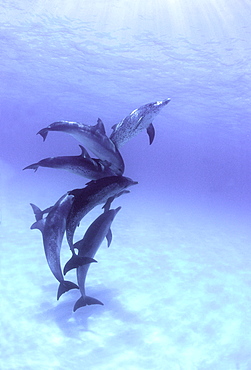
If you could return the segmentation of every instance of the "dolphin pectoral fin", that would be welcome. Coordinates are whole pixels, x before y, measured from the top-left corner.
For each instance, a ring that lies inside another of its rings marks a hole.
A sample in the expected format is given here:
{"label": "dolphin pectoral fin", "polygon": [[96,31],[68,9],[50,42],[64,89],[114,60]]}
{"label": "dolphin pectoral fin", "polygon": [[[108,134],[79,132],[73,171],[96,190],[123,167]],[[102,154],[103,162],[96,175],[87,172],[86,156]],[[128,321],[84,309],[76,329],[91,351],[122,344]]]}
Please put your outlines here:
{"label": "dolphin pectoral fin", "polygon": [[96,262],[98,261],[90,257],[79,257],[79,266],[84,266],[82,265],[89,264],[94,262],[98,263]]}
{"label": "dolphin pectoral fin", "polygon": [[107,241],[108,245],[107,246],[109,247],[111,243],[112,239],[112,233],[110,228],[106,236]]}
{"label": "dolphin pectoral fin", "polygon": [[30,229],[38,229],[43,233],[45,223],[45,219],[41,219],[37,221],[31,225]]}
{"label": "dolphin pectoral fin", "polygon": [[65,265],[63,271],[64,275],[71,270],[75,268],[77,268],[86,264],[91,264],[89,263],[97,262],[96,260],[90,257],[80,257],[74,254],[71,258]]}
{"label": "dolphin pectoral fin", "polygon": [[94,298],[87,296],[83,297],[82,295],[76,302],[74,306],[73,311],[75,312],[78,308],[83,307],[87,305],[91,305],[96,304],[105,305],[102,302]]}
{"label": "dolphin pectoral fin", "polygon": [[112,163],[106,160],[102,160],[93,158],[94,161],[99,165],[100,165],[102,169],[106,168],[110,168],[112,164]]}
{"label": "dolphin pectoral fin", "polygon": [[115,196],[108,198],[106,202],[102,208],[103,208],[105,213],[106,212],[110,209],[111,204],[115,198]]}
{"label": "dolphin pectoral fin", "polygon": [[113,196],[108,198],[106,202],[102,208],[103,210],[104,208],[104,212],[108,211],[110,208],[111,204],[115,198],[117,198],[122,195],[125,194],[130,193],[130,191],[128,190],[124,190],[122,191],[117,194]]}
{"label": "dolphin pectoral fin", "polygon": [[48,129],[46,128],[44,128],[40,130],[37,134],[38,135],[39,133],[42,137],[44,142],[48,134]]}
{"label": "dolphin pectoral fin", "polygon": [[61,295],[68,291],[72,289],[79,289],[79,288],[76,284],[69,281],[65,281],[65,280],[61,282],[60,283],[60,284],[58,288],[57,296],[57,300],[59,299]]}
{"label": "dolphin pectoral fin", "polygon": [[118,193],[116,197],[118,197],[124,194],[127,194],[131,192],[128,190],[124,190],[122,191],[119,193]]}
{"label": "dolphin pectoral fin", "polygon": [[150,145],[151,145],[154,139],[155,135],[155,130],[153,125],[152,123],[148,126],[147,131],[147,133],[149,137],[149,139]]}
{"label": "dolphin pectoral fin", "polygon": [[36,172],[39,166],[36,162],[35,164],[30,164],[32,165],[27,166],[24,168],[23,169],[23,170],[30,169],[34,169],[34,172]]}
{"label": "dolphin pectoral fin", "polygon": [[[108,245],[107,246],[109,247],[112,241],[112,232],[110,228],[109,228],[108,232],[106,236],[107,241]],[[115,214],[119,213],[117,212],[121,209],[120,205],[117,209],[116,207],[115,213],[116,212]],[[125,190],[124,192],[129,192]],[[122,191],[121,193],[123,193]]]}

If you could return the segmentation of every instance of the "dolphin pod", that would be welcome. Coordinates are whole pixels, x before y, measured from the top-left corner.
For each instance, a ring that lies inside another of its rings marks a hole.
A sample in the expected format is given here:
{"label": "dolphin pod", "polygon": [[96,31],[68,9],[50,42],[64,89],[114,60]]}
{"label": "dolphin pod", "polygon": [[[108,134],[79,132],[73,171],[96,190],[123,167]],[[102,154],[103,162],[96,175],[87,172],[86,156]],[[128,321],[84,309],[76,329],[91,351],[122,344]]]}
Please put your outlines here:
{"label": "dolphin pod", "polygon": [[[124,162],[119,150],[126,142],[146,128],[151,145],[155,135],[155,131],[152,121],[168,103],[171,99],[145,104],[134,111],[112,127],[113,131],[110,137],[107,136],[103,122],[99,118],[97,124],[93,126],[71,121],[61,121],[55,122],[42,129],[38,132],[45,141],[49,131],[63,132],[72,136],[80,142],[81,154],[77,156],[66,156],[46,158],[23,168],[36,170],[40,167],[63,169],[85,177],[91,180],[83,188],[70,190],[59,198],[54,205],[50,206],[43,210],[31,203],[36,222],[31,225],[31,229],[41,230],[45,256],[49,267],[59,284],[57,294],[57,300],[66,292],[73,289],[79,289],[81,295],[73,307],[74,312],[81,307],[88,305],[99,304],[104,304],[100,301],[85,294],[85,283],[90,264],[97,261],[93,258],[105,238],[110,246],[112,239],[111,226],[115,217],[121,208],[110,209],[112,202],[123,194],[130,193],[126,188],[139,183],[123,175],[125,167]],[[85,216],[98,205],[103,205],[103,213],[95,219],[87,229],[82,239],[74,242],[75,231]],[[61,263],[61,250],[65,234],[71,255],[62,272]],[[72,282],[64,279],[64,274],[75,268],[77,283]],[[91,151],[97,158],[92,158],[87,150]]]}

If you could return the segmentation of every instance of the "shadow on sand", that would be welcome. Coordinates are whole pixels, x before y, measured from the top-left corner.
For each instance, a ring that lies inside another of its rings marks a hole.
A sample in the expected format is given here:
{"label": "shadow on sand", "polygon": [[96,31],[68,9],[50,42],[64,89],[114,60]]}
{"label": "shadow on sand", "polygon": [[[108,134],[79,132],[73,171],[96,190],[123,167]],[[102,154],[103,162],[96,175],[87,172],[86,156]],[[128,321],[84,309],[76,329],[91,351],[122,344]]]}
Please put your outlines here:
{"label": "shadow on sand", "polygon": [[[49,323],[54,321],[66,337],[71,337],[78,338],[80,333],[84,331],[88,332],[92,332],[91,324],[88,319],[93,318],[101,321],[103,315],[108,313],[112,315],[113,319],[120,320],[127,323],[139,323],[138,315],[127,311],[120,302],[116,298],[118,293],[113,289],[107,289],[104,285],[100,285],[94,288],[88,288],[88,295],[92,296],[104,303],[104,305],[94,305],[82,307],[75,312],[73,312],[73,307],[80,294],[78,290],[73,290],[68,292],[53,304],[48,301],[42,304],[40,313],[36,315],[36,319]],[[49,289],[47,285],[46,290]]]}

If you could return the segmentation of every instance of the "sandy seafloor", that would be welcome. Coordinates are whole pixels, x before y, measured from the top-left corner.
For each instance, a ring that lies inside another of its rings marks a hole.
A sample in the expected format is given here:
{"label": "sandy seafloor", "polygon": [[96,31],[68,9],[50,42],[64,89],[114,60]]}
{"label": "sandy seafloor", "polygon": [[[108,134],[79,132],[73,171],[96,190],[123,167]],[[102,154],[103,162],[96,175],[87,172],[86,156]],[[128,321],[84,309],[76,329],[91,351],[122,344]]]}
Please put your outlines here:
{"label": "sandy seafloor", "polygon": [[[28,202],[33,202],[45,209],[51,202],[42,182],[31,189],[20,180],[22,190],[16,191],[18,185],[10,185],[5,191],[1,216],[1,313],[2,325],[0,343],[2,350],[0,370],[23,369],[39,370],[54,369],[107,369],[230,370],[251,370],[251,337],[250,333],[251,317],[250,285],[251,281],[249,248],[251,236],[246,216],[227,210],[200,206],[193,202],[185,204],[161,200],[159,196],[143,192],[143,184],[131,188],[131,193],[114,201],[114,206],[123,206],[112,226],[113,240],[109,250],[104,242],[96,256],[99,262],[90,268],[86,285],[87,293],[103,302],[104,306],[87,306],[73,313],[72,308],[79,295],[77,290],[65,293],[57,302],[56,295],[58,285],[46,264],[40,232],[29,228],[34,218]],[[97,207],[82,222],[76,233],[76,240],[81,238],[86,228],[100,212],[101,207]],[[62,249],[62,264],[68,260],[70,254],[65,240]],[[75,281],[75,272],[68,273],[68,279]],[[51,198],[56,201],[57,189]]]}

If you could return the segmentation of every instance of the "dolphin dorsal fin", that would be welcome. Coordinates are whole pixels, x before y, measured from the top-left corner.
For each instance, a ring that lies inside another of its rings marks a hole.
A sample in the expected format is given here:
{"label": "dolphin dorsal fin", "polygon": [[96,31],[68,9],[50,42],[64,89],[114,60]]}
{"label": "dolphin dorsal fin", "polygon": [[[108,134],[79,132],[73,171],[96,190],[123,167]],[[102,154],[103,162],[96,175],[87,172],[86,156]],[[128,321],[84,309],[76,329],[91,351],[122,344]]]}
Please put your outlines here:
{"label": "dolphin dorsal fin", "polygon": [[38,220],[42,219],[43,215],[43,213],[39,207],[32,203],[30,203],[31,206],[33,210],[36,220],[36,221],[40,221]]}
{"label": "dolphin dorsal fin", "polygon": [[147,133],[149,137],[149,139],[150,145],[151,145],[154,139],[155,135],[155,131],[154,127],[152,123],[150,123],[150,124],[147,128]]}
{"label": "dolphin dorsal fin", "polygon": [[106,135],[105,128],[103,123],[101,119],[99,118],[98,117],[97,124],[93,127],[95,127],[95,129],[99,131],[101,134]]}
{"label": "dolphin dorsal fin", "polygon": [[84,158],[88,158],[89,160],[90,156],[86,149],[81,145],[78,146],[81,148],[81,155],[79,156],[82,156]]}

